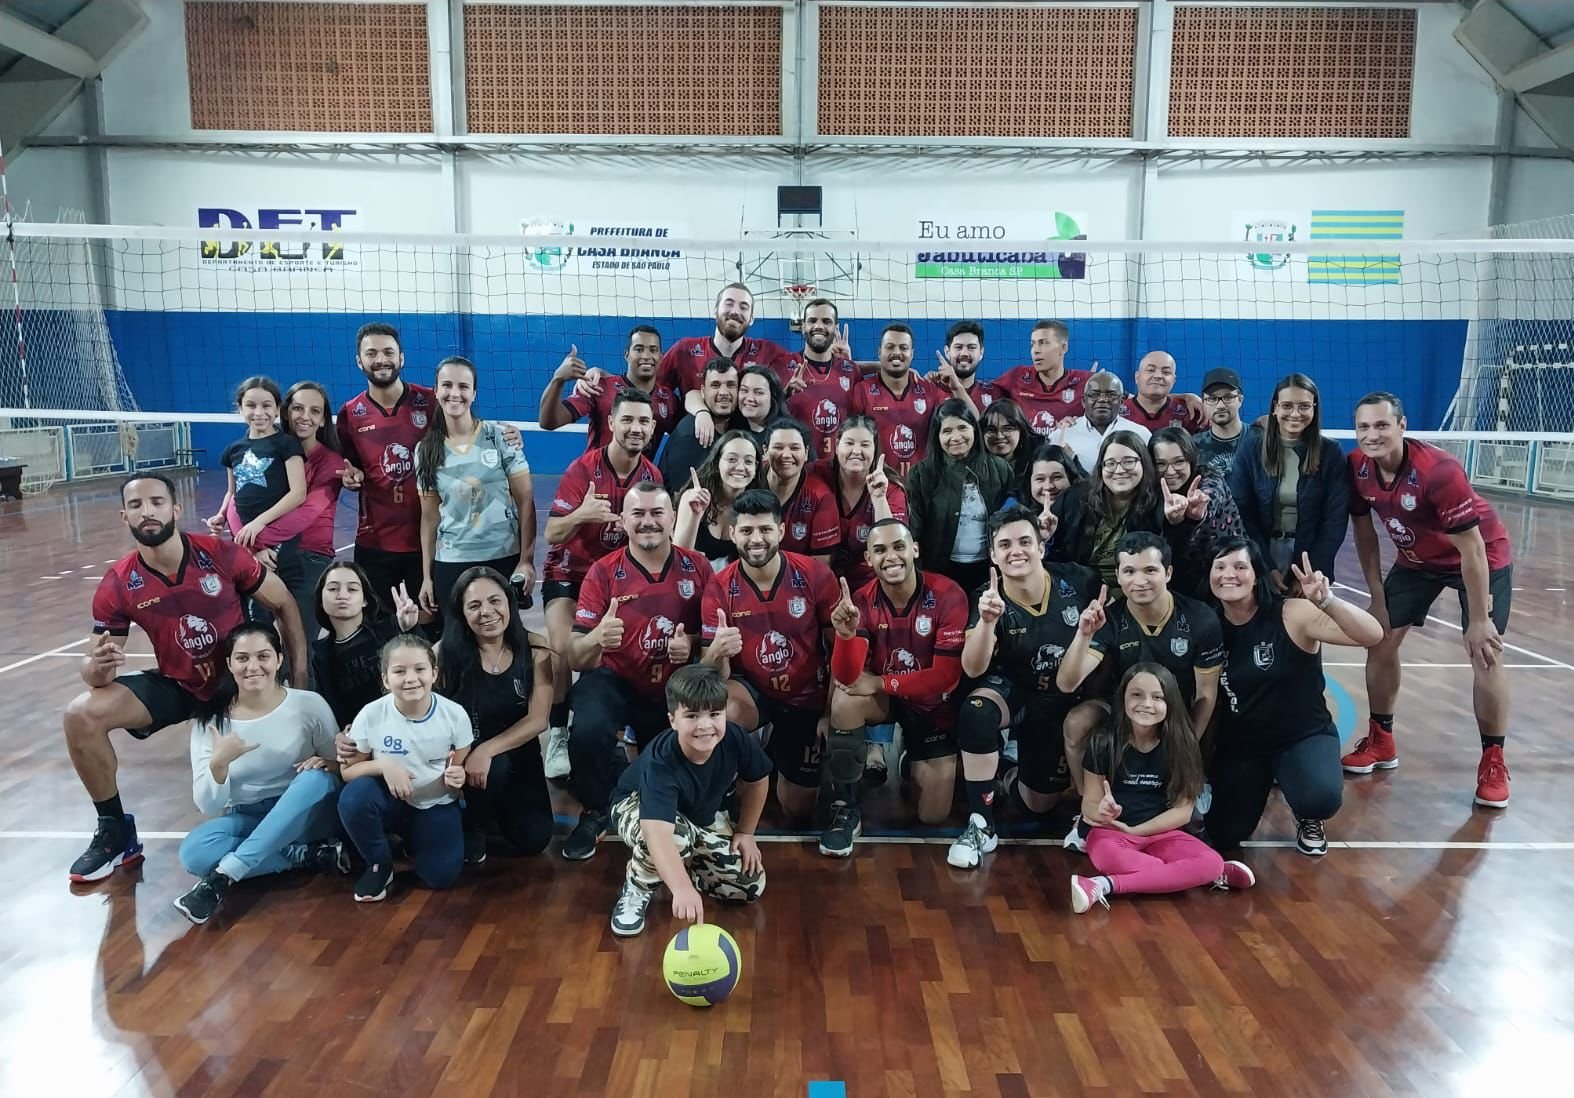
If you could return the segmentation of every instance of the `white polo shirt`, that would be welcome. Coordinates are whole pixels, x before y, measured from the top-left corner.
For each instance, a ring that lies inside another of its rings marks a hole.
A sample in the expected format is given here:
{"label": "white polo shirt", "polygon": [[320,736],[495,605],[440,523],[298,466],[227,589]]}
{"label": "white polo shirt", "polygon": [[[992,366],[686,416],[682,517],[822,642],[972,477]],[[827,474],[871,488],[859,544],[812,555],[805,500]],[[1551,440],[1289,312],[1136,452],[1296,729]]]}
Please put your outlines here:
{"label": "white polo shirt", "polygon": [[[1145,443],[1152,437],[1149,429],[1122,416],[1112,421],[1102,433],[1091,427],[1084,415],[1065,428],[1063,445],[1067,446],[1075,453],[1083,467],[1090,475],[1094,473],[1100,448],[1107,434],[1119,431],[1131,431]],[[1050,439],[1058,440],[1059,431]]]}

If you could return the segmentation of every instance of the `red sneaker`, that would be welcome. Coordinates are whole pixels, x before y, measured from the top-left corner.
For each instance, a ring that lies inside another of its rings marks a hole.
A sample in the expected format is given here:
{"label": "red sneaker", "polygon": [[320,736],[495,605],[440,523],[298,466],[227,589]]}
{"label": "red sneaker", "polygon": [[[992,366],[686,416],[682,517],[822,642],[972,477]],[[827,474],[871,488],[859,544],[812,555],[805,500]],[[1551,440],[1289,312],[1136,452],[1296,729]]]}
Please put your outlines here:
{"label": "red sneaker", "polygon": [[1478,768],[1477,785],[1474,800],[1475,804],[1487,807],[1502,808],[1510,802],[1510,776],[1501,747],[1493,746],[1484,751]]}
{"label": "red sneaker", "polygon": [[1341,762],[1344,772],[1352,774],[1368,774],[1377,769],[1394,769],[1398,767],[1397,750],[1393,733],[1385,730],[1375,723],[1370,723],[1368,734],[1357,743],[1352,751],[1342,757]]}

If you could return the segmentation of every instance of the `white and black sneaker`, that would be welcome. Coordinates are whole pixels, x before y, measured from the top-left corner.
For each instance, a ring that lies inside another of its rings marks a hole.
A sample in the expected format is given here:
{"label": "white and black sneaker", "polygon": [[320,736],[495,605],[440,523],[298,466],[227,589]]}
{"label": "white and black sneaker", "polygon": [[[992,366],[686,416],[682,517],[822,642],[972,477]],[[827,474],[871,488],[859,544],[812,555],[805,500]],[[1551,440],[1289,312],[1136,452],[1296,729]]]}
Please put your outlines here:
{"label": "white and black sneaker", "polygon": [[852,853],[856,839],[861,835],[861,812],[856,805],[840,803],[833,806],[830,823],[822,833],[819,842],[819,851],[823,856],[848,858]]}
{"label": "white and black sneaker", "polygon": [[571,766],[568,745],[568,729],[559,727],[553,727],[548,729],[543,738],[543,757],[545,774],[548,779],[556,780],[567,777],[571,770]]}
{"label": "white and black sneaker", "polygon": [[610,919],[611,929],[615,935],[626,937],[637,936],[645,930],[647,910],[654,892],[644,888],[627,878]]}
{"label": "white and black sneaker", "polygon": [[342,841],[336,840],[311,844],[312,865],[320,872],[349,876],[353,867],[348,849]]}
{"label": "white and black sneaker", "polygon": [[1298,850],[1304,855],[1318,857],[1326,855],[1329,850],[1324,828],[1324,821],[1320,820],[1298,818],[1296,842]]}
{"label": "white and black sneaker", "polygon": [[1080,831],[1082,818],[1079,814],[1073,820],[1072,827],[1063,840],[1062,846],[1067,850],[1078,853],[1086,853],[1086,842]]}
{"label": "white and black sneaker", "polygon": [[94,834],[86,850],[73,862],[69,872],[70,881],[79,883],[97,881],[108,877],[116,867],[135,864],[143,858],[143,847],[138,838],[133,814],[126,813],[118,820],[111,817],[99,817]]}
{"label": "white and black sneaker", "polygon": [[173,905],[195,925],[204,925],[215,914],[232,882],[224,875],[215,870],[202,878],[186,893],[173,901]]}
{"label": "white and black sneaker", "polygon": [[995,831],[989,827],[981,815],[972,813],[962,833],[948,850],[947,862],[955,868],[971,869],[977,868],[983,854],[991,853],[997,848],[999,840]]}
{"label": "white and black sneaker", "polygon": [[386,898],[394,873],[392,863],[379,865],[369,865],[355,884],[354,901],[363,903],[378,902]]}
{"label": "white and black sneaker", "polygon": [[563,859],[576,861],[587,860],[594,856],[600,839],[608,828],[608,817],[601,813],[588,810],[582,812],[576,825],[564,840],[560,852]]}

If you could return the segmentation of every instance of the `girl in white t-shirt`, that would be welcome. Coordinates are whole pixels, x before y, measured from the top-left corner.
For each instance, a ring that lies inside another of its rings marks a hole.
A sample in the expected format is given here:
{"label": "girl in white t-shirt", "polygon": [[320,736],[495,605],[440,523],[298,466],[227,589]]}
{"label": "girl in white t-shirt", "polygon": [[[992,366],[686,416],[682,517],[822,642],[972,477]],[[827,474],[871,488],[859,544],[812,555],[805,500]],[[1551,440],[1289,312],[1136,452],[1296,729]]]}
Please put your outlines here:
{"label": "girl in white t-shirt", "polygon": [[346,784],[339,801],[340,818],[349,837],[368,865],[353,894],[358,903],[384,900],[393,874],[392,856],[386,833],[399,832],[406,840],[418,879],[431,889],[452,887],[463,863],[463,835],[458,794],[465,782],[464,762],[473,741],[472,723],[464,707],[433,693],[437,666],[431,645],[423,638],[404,633],[390,640],[381,651],[381,672],[386,694],[360,710],[348,733],[356,751],[342,770]]}

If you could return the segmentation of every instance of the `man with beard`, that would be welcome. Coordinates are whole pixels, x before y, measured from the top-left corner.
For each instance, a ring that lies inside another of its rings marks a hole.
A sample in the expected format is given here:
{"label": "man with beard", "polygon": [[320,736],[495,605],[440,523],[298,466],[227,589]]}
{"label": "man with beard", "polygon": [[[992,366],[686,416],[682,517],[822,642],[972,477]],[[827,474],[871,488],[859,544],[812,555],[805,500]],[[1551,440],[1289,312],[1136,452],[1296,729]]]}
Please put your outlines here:
{"label": "man with beard", "polygon": [[851,359],[837,353],[839,313],[835,304],[826,298],[815,298],[805,306],[803,321],[804,350],[794,357],[794,369],[786,383],[788,411],[792,418],[811,428],[813,458],[828,458],[834,453],[839,427],[849,413],[852,390],[861,377],[861,370]]}
{"label": "man with beard", "polygon": [[1227,479],[1234,463],[1235,453],[1244,434],[1244,425],[1240,415],[1243,399],[1241,380],[1237,372],[1227,368],[1216,368],[1207,373],[1202,387],[1204,411],[1208,421],[1207,428],[1193,435],[1202,466]]}
{"label": "man with beard", "polygon": [[[681,415],[679,402],[673,392],[654,381],[662,354],[660,333],[653,326],[642,324],[631,329],[624,354],[626,374],[610,377],[598,385],[583,383],[587,370],[574,345],[544,389],[539,406],[538,421],[544,430],[554,430],[581,419],[587,419],[587,451],[602,448],[610,441],[607,425],[616,394],[630,386],[651,396],[655,425],[645,453],[654,459],[663,438],[676,424]],[[571,380],[576,383],[572,396],[563,397],[563,385]]]}
{"label": "man with beard", "polygon": [[1135,375],[1136,393],[1126,399],[1124,413],[1128,419],[1141,425],[1151,433],[1172,425],[1179,425],[1191,432],[1199,431],[1206,423],[1199,398],[1190,394],[1175,395],[1173,391],[1177,375],[1175,359],[1165,351],[1152,351],[1142,357]]}
{"label": "man with beard", "polygon": [[[71,761],[99,816],[90,846],[70,866],[71,881],[96,881],[143,856],[132,816],[123,809],[117,786],[117,760],[109,731],[123,727],[139,740],[193,717],[201,704],[211,698],[221,678],[220,653],[225,636],[244,621],[244,600],[252,598],[274,613],[296,687],[305,687],[308,667],[306,645],[295,601],[281,580],[240,547],[212,536],[177,533],[181,509],[174,501],[174,486],[165,476],[137,474],[122,485],[122,516],[139,548],[111,566],[94,593],[93,634],[79,672],[88,689],[68,703],[62,724]],[[157,670],[117,675],[126,661],[123,646],[132,624],[139,625],[151,642]]]}
{"label": "man with beard", "polygon": [[939,354],[939,368],[928,379],[953,395],[971,401],[978,412],[982,413],[996,398],[992,387],[977,378],[977,372],[984,355],[984,328],[976,321],[964,320],[953,324],[946,333],[946,346]]}
{"label": "man with beard", "polygon": [[[365,391],[347,401],[339,410],[336,423],[341,451],[351,464],[340,474],[345,487],[361,491],[354,559],[363,567],[378,598],[385,601],[396,586],[418,592],[424,580],[421,546],[421,503],[414,481],[416,447],[438,410],[432,388],[403,381],[404,356],[397,328],[384,322],[362,324],[356,335],[357,362],[369,385]],[[522,450],[523,444],[517,428],[504,424],[503,441],[509,447]]]}
{"label": "man with beard", "polygon": [[[622,547],[628,538],[619,518],[626,493],[632,485],[659,477],[656,468],[643,453],[655,425],[651,398],[635,388],[625,388],[614,398],[608,426],[613,440],[603,448],[585,453],[569,465],[560,480],[544,532],[549,547],[544,563],[542,597],[549,642],[555,652],[566,654],[583,579],[595,562]],[[555,684],[554,699],[544,751],[548,777],[560,777],[569,772],[567,729],[570,707],[567,700],[571,676],[567,659],[554,660]]]}
{"label": "man with beard", "polygon": [[948,815],[955,789],[957,700],[951,696],[961,678],[960,658],[969,611],[967,596],[956,583],[937,573],[919,571],[917,543],[904,522],[893,518],[876,522],[866,542],[866,558],[876,578],[853,594],[841,579],[841,598],[831,619],[837,635],[832,660],[831,728],[826,747],[826,767],[831,784],[832,818],[819,843],[822,855],[849,856],[862,826],[858,804],[868,725],[896,721],[902,726],[905,751],[919,795],[918,818],[926,824],[938,824]]}
{"label": "man with beard", "polygon": [[825,655],[831,641],[831,617],[840,592],[829,567],[817,560],[780,550],[782,513],[778,498],[766,488],[741,492],[734,504],[733,540],[740,556],[712,577],[704,593],[701,622],[705,660],[729,675],[727,719],[750,731],[772,725],[768,751],[780,775],[777,788],[778,801],[789,817],[799,821],[812,817],[820,784],[822,746],[829,726]]}
{"label": "man with beard", "polygon": [[1022,506],[1011,506],[991,516],[987,530],[993,577],[975,599],[961,658],[963,673],[980,681],[961,705],[957,731],[970,816],[967,826],[948,851],[947,862],[958,868],[975,868],[997,845],[993,802],[1002,733],[1014,725],[1019,728],[1017,777],[1008,791],[1021,809],[1032,815],[1043,814],[1039,806],[1051,803],[1062,771],[1064,723],[1076,700],[1057,686],[1059,665],[1077,630],[1083,608],[1099,587],[1096,572],[1076,564],[1045,564],[1038,517]]}
{"label": "man with beard", "polygon": [[1090,376],[1088,371],[1069,369],[1064,364],[1069,345],[1069,328],[1059,320],[1040,320],[1033,328],[1030,337],[1031,365],[1013,368],[994,381],[991,387],[995,399],[1011,399],[1019,405],[1036,432],[1048,439],[1057,426],[1063,426],[1080,415],[1083,409],[1084,389]]}
{"label": "man with beard", "polygon": [[1145,442],[1151,437],[1148,429],[1123,417],[1120,413],[1123,405],[1124,390],[1121,380],[1111,372],[1099,371],[1089,378],[1083,390],[1083,415],[1056,433],[1054,441],[1071,449],[1085,470],[1094,471],[1104,436],[1115,431],[1131,431]]}
{"label": "man with beard", "polygon": [[710,413],[700,394],[701,379],[706,363],[718,357],[733,361],[740,374],[751,365],[760,365],[773,370],[784,384],[790,379],[793,360],[788,351],[768,340],[747,338],[746,334],[754,319],[752,292],[740,283],[733,283],[723,287],[717,296],[714,309],[715,329],[711,336],[682,338],[665,353],[656,380],[683,398],[685,411],[696,417],[695,432],[700,444],[707,447],[724,429]]}
{"label": "man with beard", "polygon": [[706,363],[700,392],[706,416],[687,415],[673,428],[661,453],[659,463],[661,479],[671,493],[677,494],[687,486],[693,470],[703,464],[709,452],[710,441],[702,443],[698,437],[701,422],[715,429],[717,438],[727,430],[736,412],[740,374],[738,368],[730,359],[718,358]]}
{"label": "man with beard", "polygon": [[629,543],[594,563],[582,581],[567,661],[581,675],[571,691],[573,716],[569,737],[574,792],[582,804],[581,818],[560,849],[565,860],[586,860],[594,855],[599,838],[607,829],[611,793],[618,778],[623,729],[633,727],[637,748],[642,750],[667,727],[664,686],[674,671],[689,662],[700,623],[701,599],[712,568],[702,554],[673,544],[674,508],[669,492],[653,481],[640,481],[622,499],[622,527]]}
{"label": "man with beard", "polygon": [[870,416],[878,426],[882,453],[887,454],[888,468],[904,478],[924,456],[932,413],[946,397],[945,389],[923,379],[912,367],[914,336],[910,327],[901,323],[891,323],[881,332],[876,375],[854,385],[850,414]]}

